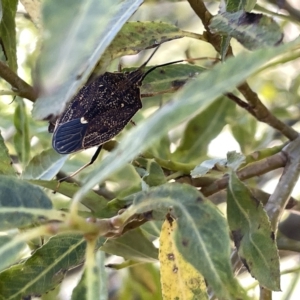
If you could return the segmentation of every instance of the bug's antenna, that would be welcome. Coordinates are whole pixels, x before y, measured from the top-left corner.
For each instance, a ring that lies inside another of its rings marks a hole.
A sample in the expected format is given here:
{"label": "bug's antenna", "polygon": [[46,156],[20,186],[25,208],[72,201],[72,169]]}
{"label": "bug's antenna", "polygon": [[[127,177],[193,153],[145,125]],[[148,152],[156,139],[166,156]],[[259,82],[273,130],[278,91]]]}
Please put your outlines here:
{"label": "bug's antenna", "polygon": [[161,45],[158,45],[155,50],[154,50],[150,56],[146,61],[147,62],[145,62],[137,69],[139,70],[145,67],[149,62],[158,50],[160,46]]}
{"label": "bug's antenna", "polygon": [[187,59],[183,59],[175,61],[174,61],[162,64],[152,67],[144,73],[141,79],[142,82],[146,76],[150,73],[157,68],[173,64],[187,61]]}
{"label": "bug's antenna", "polygon": [[144,78],[144,72],[143,70],[145,67],[147,65],[154,55],[158,50],[160,46],[159,44],[150,56],[139,68],[134,71],[131,72],[130,75],[127,80],[131,82],[132,83],[138,83],[140,84]]}

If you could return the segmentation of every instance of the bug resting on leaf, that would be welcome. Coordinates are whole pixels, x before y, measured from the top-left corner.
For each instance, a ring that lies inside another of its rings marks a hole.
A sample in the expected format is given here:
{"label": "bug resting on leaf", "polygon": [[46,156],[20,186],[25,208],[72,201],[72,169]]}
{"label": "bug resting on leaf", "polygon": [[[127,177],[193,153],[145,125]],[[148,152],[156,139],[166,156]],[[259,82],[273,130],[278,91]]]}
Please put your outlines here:
{"label": "bug resting on leaf", "polygon": [[142,108],[140,88],[145,77],[156,68],[185,61],[187,60],[180,60],[154,66],[145,72],[145,67],[158,49],[158,46],[146,61],[137,69],[129,73],[117,72],[113,73],[107,72],[97,78],[91,83],[83,86],[64,111],[58,118],[53,129],[48,131],[53,131],[52,146],[59,154],[69,154],[96,146],[98,147],[91,160],[91,161],[69,176],[59,180],[60,182],[75,175],[83,169],[92,164],[96,159],[100,152],[103,143],[108,141],[121,132],[124,127],[129,123],[138,110]]}

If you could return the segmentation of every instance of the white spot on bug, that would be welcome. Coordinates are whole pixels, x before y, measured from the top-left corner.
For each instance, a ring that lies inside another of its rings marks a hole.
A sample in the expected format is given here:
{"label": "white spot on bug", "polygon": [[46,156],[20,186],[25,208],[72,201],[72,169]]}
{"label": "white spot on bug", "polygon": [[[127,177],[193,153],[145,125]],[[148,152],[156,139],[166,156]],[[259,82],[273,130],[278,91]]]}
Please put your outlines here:
{"label": "white spot on bug", "polygon": [[86,124],[89,122],[83,117],[82,118],[81,116],[80,121],[82,124]]}
{"label": "white spot on bug", "polygon": [[123,108],[125,106],[124,103],[121,103],[121,108]]}

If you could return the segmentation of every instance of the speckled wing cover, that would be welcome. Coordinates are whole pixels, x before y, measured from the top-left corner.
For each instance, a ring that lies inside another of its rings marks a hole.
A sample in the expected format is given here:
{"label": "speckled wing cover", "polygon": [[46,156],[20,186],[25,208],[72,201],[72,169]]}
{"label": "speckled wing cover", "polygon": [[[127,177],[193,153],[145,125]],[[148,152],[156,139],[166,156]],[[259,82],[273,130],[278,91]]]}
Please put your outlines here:
{"label": "speckled wing cover", "polygon": [[56,122],[54,130],[52,143],[53,147],[58,153],[65,154],[72,153],[84,149],[100,145],[111,139],[121,131],[142,106],[140,98],[140,88],[143,74],[142,70],[139,69],[129,73],[112,73],[106,72],[90,84],[83,87],[70,103],[68,107]]}

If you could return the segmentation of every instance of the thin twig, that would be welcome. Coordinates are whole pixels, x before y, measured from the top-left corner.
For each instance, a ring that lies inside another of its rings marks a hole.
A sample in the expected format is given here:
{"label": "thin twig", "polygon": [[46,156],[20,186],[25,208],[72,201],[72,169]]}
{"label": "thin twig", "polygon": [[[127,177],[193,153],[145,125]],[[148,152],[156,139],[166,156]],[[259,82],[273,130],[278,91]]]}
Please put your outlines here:
{"label": "thin twig", "polygon": [[[277,246],[279,250],[283,250],[292,251],[300,253],[300,241],[299,241],[292,239],[289,238],[283,234],[279,231],[278,230],[277,239],[276,237],[277,245]],[[299,266],[296,267],[299,268]]]}
{"label": "thin twig", "polygon": [[266,210],[270,219],[272,228],[275,233],[282,214],[284,210],[288,200],[298,179],[300,175],[300,137],[289,144],[283,149],[281,153],[286,156],[286,164],[284,170],[276,188],[274,192],[270,197],[265,207]]}
{"label": "thin twig", "polygon": [[17,96],[16,92],[9,90],[0,90],[0,96],[6,95],[11,96]]}
{"label": "thin twig", "polygon": [[[239,86],[238,89],[245,98],[250,105],[252,109],[255,113],[256,118],[260,121],[266,123],[272,127],[279,131],[290,140],[294,140],[298,137],[298,133],[294,129],[287,125],[282,122],[273,115],[270,112],[264,105],[261,101],[258,96],[249,86],[247,82],[245,82]],[[219,34],[213,34],[210,32],[209,25],[211,18],[213,17],[210,13],[206,8],[202,0],[188,0],[192,8],[202,21],[203,24],[206,31],[203,35],[210,44],[214,47],[216,51],[220,53],[221,37]],[[226,57],[233,56],[232,48],[229,45],[227,52]]]}
{"label": "thin twig", "polygon": [[[291,21],[292,22],[299,23],[300,19],[296,20],[298,19],[296,18],[290,14],[291,15],[282,14],[284,13],[279,13],[277,9],[277,11],[273,11],[265,8],[266,7],[261,6],[258,4],[256,4],[254,8],[255,11],[259,11],[259,12],[267,14],[267,15],[282,19],[283,20]],[[279,0],[275,0],[277,1]]]}
{"label": "thin twig", "polygon": [[12,88],[15,93],[21,97],[26,98],[34,103],[37,98],[37,93],[32,86],[29,85],[14,72],[4,63],[0,60],[0,76],[10,84],[11,84]]}
{"label": "thin twig", "polygon": [[242,100],[238,97],[232,93],[226,93],[225,95],[231,100],[233,101],[242,108],[246,110],[252,115],[256,118],[256,116],[255,112],[251,106],[247,103]]}
{"label": "thin twig", "polygon": [[289,126],[285,124],[274,116],[261,101],[256,93],[251,89],[247,83],[244,83],[237,88],[240,92],[245,98],[251,106],[253,110],[258,121],[264,122],[265,123],[278,130],[279,131],[290,140],[295,140],[298,136],[298,132]]}
{"label": "thin twig", "polygon": [[[237,174],[240,180],[245,180],[253,177],[262,175],[276,169],[284,167],[287,161],[285,155],[281,152],[272,156],[251,164],[237,172]],[[201,189],[201,192],[206,196],[211,195],[221,190],[226,188],[228,184],[229,178],[226,174],[224,177],[216,181],[210,185]]]}
{"label": "thin twig", "polygon": [[300,10],[295,9],[294,7],[290,5],[288,1],[284,0],[283,1],[273,0],[269,0],[269,2],[275,5],[280,9],[283,9],[287,11],[293,18],[299,21],[300,21]]}

